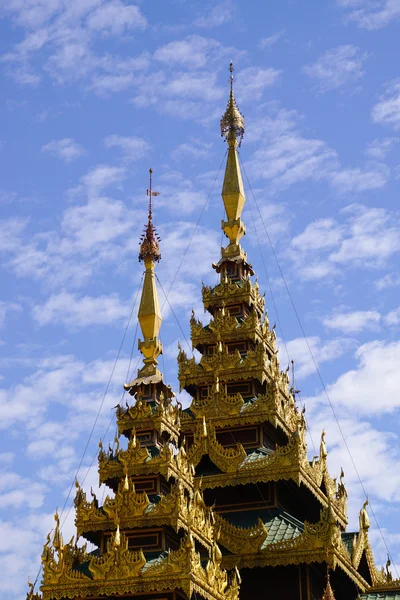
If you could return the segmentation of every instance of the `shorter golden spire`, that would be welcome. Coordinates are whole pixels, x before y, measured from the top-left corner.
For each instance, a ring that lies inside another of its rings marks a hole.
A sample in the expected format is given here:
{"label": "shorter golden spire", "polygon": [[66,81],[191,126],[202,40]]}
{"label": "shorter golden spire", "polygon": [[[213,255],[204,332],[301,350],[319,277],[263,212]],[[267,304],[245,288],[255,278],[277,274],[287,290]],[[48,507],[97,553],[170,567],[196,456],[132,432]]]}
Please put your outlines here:
{"label": "shorter golden spire", "polygon": [[150,179],[149,189],[145,190],[149,199],[148,222],[138,244],[140,245],[139,261],[144,261],[148,258],[152,258],[153,261],[157,262],[161,259],[161,255],[158,242],[159,243],[160,239],[152,222],[152,198],[159,195],[159,192],[152,191],[152,169],[149,169]]}
{"label": "shorter golden spire", "polygon": [[162,353],[162,346],[158,338],[162,320],[156,285],[155,272],[155,263],[159,261],[161,257],[159,246],[160,239],[157,234],[152,219],[152,198],[160,194],[152,190],[152,169],[150,169],[150,183],[149,188],[146,192],[149,198],[149,203],[148,222],[142,235],[140,244],[139,261],[144,262],[145,271],[141,299],[138,314],[138,318],[144,339],[144,341],[139,340],[139,349],[144,357],[144,367],[140,372],[141,376],[148,376],[156,374],[157,357]]}

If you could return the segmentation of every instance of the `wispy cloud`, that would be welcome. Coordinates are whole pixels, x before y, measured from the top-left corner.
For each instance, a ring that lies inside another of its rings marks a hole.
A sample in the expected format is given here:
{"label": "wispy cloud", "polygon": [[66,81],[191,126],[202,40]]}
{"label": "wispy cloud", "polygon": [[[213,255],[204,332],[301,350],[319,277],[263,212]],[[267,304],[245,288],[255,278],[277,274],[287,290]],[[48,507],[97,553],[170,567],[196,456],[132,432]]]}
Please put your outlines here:
{"label": "wispy cloud", "polygon": [[103,142],[107,148],[117,148],[121,151],[124,161],[130,162],[138,160],[144,157],[149,151],[151,147],[149,143],[143,138],[133,136],[129,137],[114,134],[106,137]]}
{"label": "wispy cloud", "polygon": [[386,86],[384,94],[380,97],[378,102],[374,106],[371,113],[373,122],[381,124],[390,125],[396,130],[400,129],[400,79],[397,79]]}
{"label": "wispy cloud", "polygon": [[84,148],[78,143],[74,140],[70,138],[64,138],[57,140],[53,140],[42,146],[42,151],[56,156],[64,161],[64,162],[69,163],[75,160],[81,156],[85,154]]}
{"label": "wispy cloud", "polygon": [[400,19],[400,6],[396,0],[337,0],[338,5],[349,10],[346,14],[346,20],[356,22],[362,29],[373,30],[380,29],[386,26],[392,21]]}
{"label": "wispy cloud", "polygon": [[232,20],[237,12],[236,6],[233,1],[229,0],[225,0],[225,1],[215,4],[207,14],[198,17],[194,22],[194,26],[201,28],[211,28],[220,26]]}
{"label": "wispy cloud", "polygon": [[13,302],[8,303],[3,301],[0,301],[0,328],[4,327],[6,324],[8,315],[11,313],[19,311],[22,309],[21,305],[17,303]]}
{"label": "wispy cloud", "polygon": [[303,338],[296,338],[287,342],[287,347],[290,358],[295,361],[295,371],[298,384],[301,380],[314,373],[316,369],[313,359],[309,350],[310,347],[315,358],[316,357],[318,367],[324,363],[333,361],[349,351],[354,345],[354,340],[345,337],[324,341],[317,336],[307,337],[307,341]]}
{"label": "wispy cloud", "polygon": [[[73,0],[64,6],[57,2],[34,0],[28,5],[18,2],[10,2],[5,8],[6,13],[10,15],[16,25],[25,29],[25,38],[0,58],[10,73],[20,84],[37,85],[45,73],[49,74],[59,83],[81,79],[89,79],[103,73],[124,75],[118,72],[120,60],[117,56],[108,54],[100,55],[95,52],[95,42],[98,37],[111,36],[119,36],[125,32],[143,31],[148,23],[138,7],[118,0],[107,0],[100,4],[94,0],[83,2]],[[40,62],[33,59],[40,55]]]}
{"label": "wispy cloud", "polygon": [[349,85],[354,86],[364,74],[363,65],[369,54],[362,51],[354,45],[343,45],[326,51],[315,62],[304,67],[304,72],[312,79],[316,81],[317,87],[320,92],[326,92],[335,89],[342,88]]}
{"label": "wispy cloud", "polygon": [[108,296],[100,296],[96,297],[88,296],[80,296],[65,291],[50,296],[44,304],[35,306],[33,310],[33,317],[40,325],[57,324],[66,325],[75,329],[95,325],[110,325],[121,320],[127,319],[130,311],[129,303],[121,301],[117,294],[112,294]]}
{"label": "wispy cloud", "polygon": [[261,49],[269,48],[276,44],[282,38],[284,34],[284,30],[280,30],[282,31],[275,32],[275,33],[261,39],[260,38],[259,44],[258,44]]}
{"label": "wispy cloud", "polygon": [[345,333],[358,333],[366,329],[375,329],[380,326],[381,318],[380,313],[375,310],[370,310],[366,311],[342,312],[335,312],[332,316],[323,318],[323,325],[328,328],[342,331]]}
{"label": "wispy cloud", "polygon": [[373,159],[378,160],[384,160],[395,144],[398,143],[399,139],[395,137],[391,137],[389,138],[385,138],[380,140],[376,139],[372,141],[368,144],[365,152],[367,156]]}
{"label": "wispy cloud", "polygon": [[376,268],[383,265],[392,256],[400,251],[400,223],[396,214],[381,208],[371,208],[356,204],[348,207],[340,212],[344,220],[340,223],[334,219],[320,219],[310,223],[302,233],[292,239],[289,250],[289,254],[298,270],[298,274],[309,279],[317,279],[333,275],[340,266],[356,266],[360,268]]}
{"label": "wispy cloud", "polygon": [[300,115],[295,111],[290,111],[282,108],[273,103],[269,103],[264,109],[264,116],[251,123],[248,136],[252,142],[263,138],[265,142],[260,149],[256,150],[248,162],[248,167],[254,178],[270,180],[272,192],[280,191],[296,183],[309,180],[318,181],[325,180],[337,191],[342,194],[349,193],[356,193],[383,188],[390,176],[390,170],[385,164],[376,162],[367,163],[364,168],[342,166],[337,152],[321,139],[308,137],[304,135],[300,127]]}

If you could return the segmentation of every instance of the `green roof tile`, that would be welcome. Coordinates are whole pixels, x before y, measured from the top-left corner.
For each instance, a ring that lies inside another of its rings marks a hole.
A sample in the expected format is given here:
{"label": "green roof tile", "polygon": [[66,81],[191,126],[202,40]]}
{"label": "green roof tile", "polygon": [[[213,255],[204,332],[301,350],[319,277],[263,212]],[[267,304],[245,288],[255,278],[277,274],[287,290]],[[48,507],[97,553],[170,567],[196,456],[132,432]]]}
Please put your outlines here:
{"label": "green roof tile", "polygon": [[388,591],[384,592],[371,592],[366,594],[362,594],[360,597],[361,600],[400,600],[400,591]]}
{"label": "green roof tile", "polygon": [[293,539],[301,534],[305,528],[302,523],[281,509],[275,508],[273,509],[265,509],[252,511],[233,513],[229,513],[229,515],[222,515],[230,522],[237,526],[246,528],[255,526],[260,518],[263,522],[268,530],[268,535],[262,547],[278,542]]}
{"label": "green roof tile", "polygon": [[352,553],[352,549],[354,536],[358,536],[358,532],[344,532],[346,533],[342,533],[342,540],[350,553],[351,554]]}

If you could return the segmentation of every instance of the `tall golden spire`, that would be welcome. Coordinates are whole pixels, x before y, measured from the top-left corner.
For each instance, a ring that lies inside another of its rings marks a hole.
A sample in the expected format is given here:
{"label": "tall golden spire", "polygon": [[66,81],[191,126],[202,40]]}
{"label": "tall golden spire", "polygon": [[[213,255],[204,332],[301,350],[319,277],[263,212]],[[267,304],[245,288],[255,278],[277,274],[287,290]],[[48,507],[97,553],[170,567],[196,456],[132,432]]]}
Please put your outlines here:
{"label": "tall golden spire", "polygon": [[220,122],[221,130],[221,134],[227,142],[228,146],[228,153],[222,192],[222,196],[228,221],[222,221],[222,228],[230,243],[226,249],[222,250],[222,257],[234,257],[244,255],[239,245],[239,241],[246,231],[241,216],[245,201],[245,196],[237,149],[241,144],[245,130],[244,119],[237,106],[233,90],[233,72],[234,68],[232,62],[230,64],[230,94],[227,108]]}
{"label": "tall golden spire", "polygon": [[138,347],[144,357],[144,366],[140,371],[139,375],[143,377],[156,374],[157,357],[162,353],[162,345],[158,338],[162,320],[157,291],[155,277],[155,263],[159,261],[161,257],[159,246],[160,239],[158,236],[152,220],[152,198],[160,193],[152,191],[152,169],[150,169],[150,183],[149,188],[146,192],[149,198],[149,203],[148,222],[142,235],[140,243],[139,261],[144,262],[145,271],[141,299],[138,313],[138,317],[144,341],[139,340]]}

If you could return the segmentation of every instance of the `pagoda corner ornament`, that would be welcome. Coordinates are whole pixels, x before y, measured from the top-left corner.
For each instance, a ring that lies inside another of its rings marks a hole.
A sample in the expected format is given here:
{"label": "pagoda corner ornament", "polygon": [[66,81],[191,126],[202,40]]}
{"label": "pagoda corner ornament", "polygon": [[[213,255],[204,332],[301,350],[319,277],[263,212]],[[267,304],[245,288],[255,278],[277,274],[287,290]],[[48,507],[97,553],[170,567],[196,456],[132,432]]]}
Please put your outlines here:
{"label": "pagoda corner ornament", "polygon": [[389,558],[385,569],[376,568],[369,538],[368,499],[360,510],[358,531],[348,531],[347,505],[348,497],[342,470],[338,481],[329,474],[327,436],[322,431],[319,453],[310,460],[307,450],[305,414],[297,408],[294,377],[280,367],[275,327],[270,326],[265,300],[240,242],[246,231],[241,216],[246,201],[238,152],[244,133],[244,119],[235,101],[233,70],[231,62],[229,101],[221,122],[221,133],[228,144],[222,194],[226,215],[221,227],[229,242],[213,266],[219,278],[214,286],[202,286],[202,302],[211,319],[205,325],[192,313],[190,321],[191,341],[197,355],[189,357],[180,345],[177,358],[179,386],[191,400],[184,410],[157,365],[163,348],[160,338],[162,321],[155,270],[161,258],[160,240],[153,222],[153,200],[159,193],[154,191],[151,171],[148,191],[148,218],[140,241],[139,260],[144,267],[138,317],[142,338],[137,345],[144,361],[134,378],[123,385],[130,402],[116,407],[117,433],[114,446],[105,450],[100,441],[98,459],[99,482],[108,489],[100,503],[92,489],[88,497],[77,480],[74,503],[76,536],[64,544],[57,510],[54,529],[49,533],[42,554],[42,578],[39,592],[30,581],[26,600],[133,600],[252,600],[257,597],[285,600],[393,600],[400,598],[400,581],[392,578]]}

